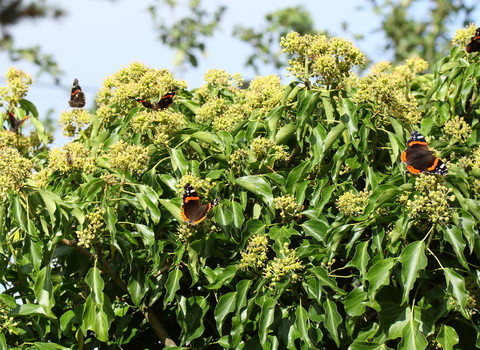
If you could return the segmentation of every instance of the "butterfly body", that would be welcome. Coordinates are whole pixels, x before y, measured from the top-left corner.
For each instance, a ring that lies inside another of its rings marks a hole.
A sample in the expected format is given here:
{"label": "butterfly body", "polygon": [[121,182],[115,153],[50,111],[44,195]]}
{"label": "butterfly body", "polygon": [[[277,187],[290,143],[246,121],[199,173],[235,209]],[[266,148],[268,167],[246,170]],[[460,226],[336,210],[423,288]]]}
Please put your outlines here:
{"label": "butterfly body", "polygon": [[71,95],[69,103],[70,107],[79,108],[84,107],[86,103],[86,101],[85,96],[78,83],[78,79],[74,79],[73,85],[72,86]]}
{"label": "butterfly body", "polygon": [[201,205],[200,199],[196,191],[191,185],[187,183],[184,187],[183,201],[180,214],[183,220],[187,223],[194,225],[198,224],[205,219],[209,211],[219,203],[220,198],[217,198],[213,201],[209,203]]}
{"label": "butterfly body", "polygon": [[424,137],[417,131],[412,131],[410,138],[407,142],[407,147],[400,157],[403,163],[407,164],[407,169],[414,174],[424,173],[423,172],[434,174],[447,175],[448,169],[441,159],[435,156],[433,151],[428,150],[428,145]]}

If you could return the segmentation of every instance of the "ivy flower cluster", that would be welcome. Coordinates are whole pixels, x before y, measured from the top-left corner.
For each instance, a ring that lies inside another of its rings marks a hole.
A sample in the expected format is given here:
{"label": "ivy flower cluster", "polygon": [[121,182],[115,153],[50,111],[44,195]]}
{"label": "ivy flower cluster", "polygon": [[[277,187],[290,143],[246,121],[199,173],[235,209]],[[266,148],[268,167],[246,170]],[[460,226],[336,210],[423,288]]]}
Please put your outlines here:
{"label": "ivy flower cluster", "polygon": [[366,61],[366,56],[347,39],[337,38],[327,39],[326,35],[306,35],[302,36],[296,32],[290,32],[286,37],[282,37],[280,44],[283,48],[283,52],[287,52],[295,57],[289,60],[287,69],[291,75],[304,82],[314,77],[319,85],[328,86],[340,83],[346,79],[351,75],[351,71],[357,66],[363,65]]}
{"label": "ivy flower cluster", "polygon": [[414,195],[414,199],[406,201],[405,209],[412,217],[424,219],[432,223],[444,224],[449,222],[452,216],[452,211],[449,202],[455,201],[455,197],[452,193],[452,189],[448,188],[444,185],[445,180],[443,177],[423,173],[416,177],[415,189],[419,193]]}
{"label": "ivy flower cluster", "polygon": [[189,184],[198,191],[200,189],[202,189],[207,198],[209,194],[211,189],[217,184],[214,182],[209,178],[202,179],[194,174],[189,172],[187,172],[182,178],[176,186],[178,188],[179,192],[183,193],[184,186],[188,183]]}
{"label": "ivy flower cluster", "polygon": [[33,174],[32,178],[39,188],[45,188],[48,182],[49,177],[56,172],[63,174],[78,172],[86,174],[93,174],[98,168],[97,164],[94,156],[90,155],[90,151],[86,148],[84,144],[76,142],[70,142],[60,149],[53,149],[48,154],[48,166]]}
{"label": "ivy flower cluster", "polygon": [[420,73],[424,72],[428,70],[429,66],[428,62],[423,59],[419,57],[413,57],[408,59],[407,59],[403,65],[398,65],[394,68],[393,73],[399,80],[401,87],[407,87],[414,78]]}
{"label": "ivy flower cluster", "polygon": [[232,131],[237,123],[247,118],[247,109],[236,103],[232,103],[222,98],[214,98],[209,100],[199,108],[196,113],[196,122],[203,125],[211,123],[215,131]]}
{"label": "ivy flower cluster", "polygon": [[14,147],[20,150],[26,149],[30,146],[30,142],[29,138],[17,133],[12,132],[8,130],[0,130],[0,147]]}
{"label": "ivy flower cluster", "polygon": [[246,248],[241,253],[241,259],[236,268],[244,270],[253,269],[256,273],[261,273],[264,278],[269,280],[269,289],[274,289],[277,283],[289,277],[292,282],[296,282],[300,280],[300,275],[297,273],[304,268],[296,254],[296,249],[290,249],[288,243],[284,243],[283,249],[279,253],[280,257],[276,257],[272,260],[269,260],[268,255],[270,247],[267,235],[257,234],[251,237]]}
{"label": "ivy flower cluster", "polygon": [[74,108],[74,109],[63,111],[60,117],[60,123],[63,127],[63,135],[69,137],[73,137],[79,134],[85,126],[89,124],[91,120],[90,112],[85,109],[81,108]]}
{"label": "ivy flower cluster", "polygon": [[25,183],[27,178],[32,175],[33,164],[29,159],[22,157],[16,149],[8,147],[2,147],[0,150],[0,169],[3,169],[0,173],[0,200],[4,200],[7,195],[11,190],[16,194]]}
{"label": "ivy flower cluster", "polygon": [[480,289],[476,281],[476,279],[471,278],[473,277],[468,276],[465,280],[465,289],[468,293],[468,298],[466,303],[466,307],[472,314],[477,312],[478,308],[478,302],[480,299]]}
{"label": "ivy flower cluster", "polygon": [[458,164],[460,166],[464,169],[470,167],[473,169],[480,169],[480,147],[476,147],[473,151],[469,156],[466,156],[459,159]]}
{"label": "ivy flower cluster", "polygon": [[32,175],[32,179],[35,183],[37,188],[46,188],[47,185],[49,181],[49,177],[51,174],[48,168],[44,168]]}
{"label": "ivy flower cluster", "polygon": [[263,275],[266,279],[270,279],[269,289],[274,289],[277,283],[289,276],[291,281],[295,283],[299,281],[302,277],[297,273],[303,269],[303,265],[301,264],[300,260],[296,255],[296,249],[289,249],[288,243],[284,243],[283,250],[279,252],[283,257],[277,257],[272,260],[268,261],[268,263],[264,270]]}
{"label": "ivy flower cluster", "polygon": [[204,78],[205,82],[210,85],[214,87],[221,88],[229,88],[231,87],[238,88],[242,87],[244,83],[244,79],[240,73],[236,73],[232,75],[228,74],[225,70],[215,69],[211,69],[206,72]]}
{"label": "ivy flower cluster", "polygon": [[259,116],[265,116],[274,108],[280,105],[284,92],[281,79],[278,75],[270,75],[263,77],[260,76],[253,79],[250,83],[249,87],[246,92],[246,103],[248,107],[248,110],[256,110]]}
{"label": "ivy flower cluster", "polygon": [[0,100],[4,102],[8,106],[4,106],[8,109],[10,109],[17,106],[20,100],[24,98],[28,91],[29,87],[33,82],[32,76],[23,71],[12,66],[6,73],[6,78],[7,86],[0,87]]}
{"label": "ivy flower cluster", "polygon": [[476,198],[480,197],[480,179],[474,179],[471,184],[470,188]]}
{"label": "ivy flower cluster", "polygon": [[132,174],[140,174],[146,171],[150,158],[148,155],[148,149],[140,145],[128,145],[125,141],[121,140],[115,144],[110,146],[108,155],[110,160],[110,164],[111,168],[117,169],[123,171],[128,171]]}
{"label": "ivy flower cluster", "polygon": [[232,93],[238,97],[243,97],[243,90],[239,89],[244,85],[244,80],[241,74],[237,73],[232,75],[228,73],[224,70],[216,69],[211,69],[206,72],[204,78],[205,84],[195,90],[193,100],[202,104],[206,102],[216,95],[211,93],[211,88],[222,89],[229,89]]}
{"label": "ivy flower cluster", "polygon": [[336,202],[336,206],[340,213],[344,214],[342,215],[357,217],[362,215],[368,203],[369,198],[373,192],[371,191],[365,190],[356,194],[351,190],[350,190],[339,196]]}
{"label": "ivy flower cluster", "polygon": [[241,174],[245,169],[247,163],[249,163],[248,160],[251,154],[249,151],[242,148],[240,148],[236,150],[228,157],[228,164],[230,165],[232,172]]}
{"label": "ivy flower cluster", "polygon": [[93,174],[98,168],[95,161],[95,157],[91,156],[89,151],[84,144],[77,142],[70,142],[60,149],[53,149],[49,154],[48,176],[57,171],[63,174],[69,173],[77,171],[87,174]]}
{"label": "ivy flower cluster", "polygon": [[287,194],[287,195],[275,198],[274,200],[275,206],[275,208],[281,210],[280,214],[283,219],[284,219],[288,216],[292,217],[298,215],[298,206],[297,204],[294,196],[290,194]]}
{"label": "ivy flower cluster", "polygon": [[223,131],[232,132],[235,128],[238,123],[246,119],[250,113],[250,109],[245,105],[241,105],[236,103],[234,104],[228,105],[228,107],[224,114],[219,116],[212,121],[212,125],[215,131]]}
{"label": "ivy flower cluster", "polygon": [[147,110],[143,110],[138,112],[134,117],[131,124],[133,132],[140,132],[145,135],[146,130],[151,130],[154,138],[154,144],[167,146],[173,135],[178,131],[185,127],[186,123],[183,113],[174,112],[167,110],[160,111],[153,113]]}
{"label": "ivy flower cluster", "polygon": [[81,108],[74,108],[74,109],[63,111],[60,119],[60,123],[63,127],[63,135],[69,137],[73,137],[77,135],[81,132],[83,128],[91,122],[91,115],[88,110]]}
{"label": "ivy flower cluster", "polygon": [[128,66],[118,71],[105,79],[97,96],[96,101],[99,107],[95,113],[105,122],[114,121],[118,114],[126,115],[133,108],[139,104],[128,97],[131,96],[144,98],[148,100],[157,101],[168,91],[175,88],[181,90],[187,88],[187,83],[183,80],[178,80],[174,79],[173,75],[168,69],[153,69],[140,62],[133,62]]}
{"label": "ivy flower cluster", "polygon": [[456,31],[451,41],[452,45],[457,45],[463,48],[468,44],[473,36],[475,36],[476,29],[476,25],[474,23],[470,23],[469,25]]}
{"label": "ivy flower cluster", "polygon": [[103,209],[96,207],[93,212],[87,214],[85,220],[88,224],[86,225],[85,229],[76,231],[79,246],[83,246],[87,249],[91,247],[101,237],[104,230],[105,224],[103,217],[105,213],[105,209]]}
{"label": "ivy flower cluster", "polygon": [[236,267],[240,269],[245,270],[252,268],[256,271],[260,271],[266,266],[268,259],[267,252],[268,254],[269,244],[268,239],[266,235],[256,234],[249,239],[247,247],[241,252],[241,258],[240,262]]}
{"label": "ivy flower cluster", "polygon": [[43,151],[48,151],[48,145],[52,144],[54,140],[53,133],[48,131],[46,132],[47,140],[47,144],[43,144],[43,140],[40,139],[38,134],[36,130],[32,130],[28,138],[29,143],[31,148],[35,149],[35,150],[40,152]]}
{"label": "ivy flower cluster", "polygon": [[120,185],[120,179],[118,179],[115,175],[107,173],[105,173],[100,176],[100,178],[104,181],[107,186],[111,186]]}
{"label": "ivy flower cluster", "polygon": [[456,117],[446,122],[443,129],[445,135],[447,135],[450,139],[450,144],[461,143],[465,143],[470,136],[472,131],[471,126],[465,121],[463,117],[456,116]]}
{"label": "ivy flower cluster", "polygon": [[261,137],[259,137],[252,140],[251,145],[251,149],[255,157],[260,161],[265,159],[271,155],[276,160],[283,160],[287,158],[289,154],[285,151],[286,147],[282,145],[276,145],[275,140],[268,139]]}
{"label": "ivy flower cluster", "polygon": [[219,98],[215,98],[208,101],[200,107],[198,109],[196,113],[196,119],[197,123],[204,125],[212,122],[216,118],[226,113],[226,112],[229,107],[226,100]]}
{"label": "ivy flower cluster", "polygon": [[358,81],[356,98],[358,103],[372,102],[376,111],[378,125],[389,125],[388,117],[391,116],[408,125],[417,125],[421,120],[422,116],[415,98],[411,95],[405,93],[405,84],[414,77],[414,73],[428,66],[422,59],[417,58],[415,59],[410,59],[407,65],[397,67],[394,72],[389,73],[390,63],[383,61],[373,67],[370,73]]}
{"label": "ivy flower cluster", "polygon": [[14,317],[8,315],[12,308],[0,301],[0,334],[4,334],[8,331],[10,334],[12,330],[12,328],[16,327],[20,324],[19,323],[15,321]]}

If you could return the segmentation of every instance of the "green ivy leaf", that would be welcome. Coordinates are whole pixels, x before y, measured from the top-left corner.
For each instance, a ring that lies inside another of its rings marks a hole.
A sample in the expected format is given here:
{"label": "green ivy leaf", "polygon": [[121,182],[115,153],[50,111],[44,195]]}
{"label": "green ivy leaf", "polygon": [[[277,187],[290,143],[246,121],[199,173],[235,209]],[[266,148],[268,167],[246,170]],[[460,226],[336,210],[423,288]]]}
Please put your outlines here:
{"label": "green ivy leaf", "polygon": [[177,312],[178,321],[182,327],[182,336],[183,342],[188,342],[201,336],[205,329],[203,322],[204,317],[209,309],[209,304],[205,298],[196,296],[186,298],[183,296],[179,296],[179,305]]}
{"label": "green ivy leaf", "polygon": [[465,282],[464,278],[451,268],[444,268],[445,277],[447,285],[447,290],[452,296],[455,300],[458,308],[466,319],[470,319],[470,315],[465,308],[467,303],[468,297],[468,293],[465,288]]}
{"label": "green ivy leaf", "polygon": [[394,267],[396,262],[394,258],[387,258],[379,261],[370,268],[368,272],[366,277],[370,284],[368,291],[371,300],[374,300],[376,294],[379,290],[381,286],[386,285],[390,283],[391,273],[392,268]]}
{"label": "green ivy leaf", "polygon": [[262,300],[259,304],[261,311],[259,321],[259,336],[260,342],[263,347],[268,345],[267,338],[270,330],[270,326],[274,320],[274,315],[276,307],[276,300],[272,298],[262,298]]}
{"label": "green ivy leaf", "polygon": [[176,294],[180,287],[180,280],[183,275],[183,274],[179,268],[176,268],[168,273],[168,277],[166,282],[165,285],[165,289],[167,292],[164,299],[164,303],[167,304],[175,299]]}
{"label": "green ivy leaf", "polygon": [[51,282],[51,270],[50,266],[46,266],[41,269],[35,280],[35,284],[34,289],[36,299],[39,305],[42,306],[45,312],[49,317],[56,318],[56,316],[52,313],[51,308],[55,305],[55,301],[53,295],[53,286]]}
{"label": "green ivy leaf", "polygon": [[443,324],[442,324],[438,333],[436,340],[438,342],[439,346],[442,346],[442,349],[449,350],[453,350],[455,345],[459,343],[459,337],[457,333],[453,327]]}
{"label": "green ivy leaf", "polygon": [[273,208],[273,195],[272,190],[270,184],[261,177],[252,175],[253,176],[246,176],[238,178],[235,182],[240,186],[244,188],[258,196],[269,206],[271,211]]}
{"label": "green ivy leaf", "polygon": [[464,251],[466,244],[463,238],[462,231],[459,227],[452,225],[448,225],[439,229],[443,232],[445,240],[449,242],[452,246],[454,250],[459,262],[469,271],[469,265],[465,258]]}
{"label": "green ivy leaf", "polygon": [[133,302],[140,310],[142,307],[142,301],[148,290],[145,286],[145,272],[142,270],[137,270],[129,280],[127,287],[128,291]]}
{"label": "green ivy leaf", "polygon": [[300,338],[311,348],[315,347],[312,343],[309,336],[308,331],[309,327],[308,322],[308,315],[305,309],[300,305],[301,306],[298,306],[295,312],[295,328],[298,333]]}
{"label": "green ivy leaf", "polygon": [[222,328],[226,319],[227,315],[231,313],[235,310],[237,292],[230,292],[223,295],[219,298],[218,303],[214,311],[214,318],[216,322],[217,329],[219,332],[219,334],[223,334]]}
{"label": "green ivy leaf", "polygon": [[307,236],[310,236],[314,238],[319,242],[324,242],[328,231],[328,228],[322,221],[318,220],[308,220],[301,225],[304,229]]}
{"label": "green ivy leaf", "polygon": [[413,287],[418,275],[419,271],[423,270],[427,265],[427,259],[425,253],[425,243],[422,241],[411,242],[407,247],[405,247],[400,255],[399,260],[402,264],[401,280],[403,284],[403,291],[402,304],[408,299],[410,291]]}
{"label": "green ivy leaf", "polygon": [[425,349],[428,343],[426,337],[422,333],[418,331],[419,325],[412,316],[403,328],[402,337],[401,341],[398,345],[398,349],[406,350],[417,349]]}
{"label": "green ivy leaf", "polygon": [[363,287],[357,287],[350,292],[345,301],[345,310],[348,315],[353,316],[360,316],[365,312],[367,304],[364,302],[369,299],[367,293],[363,291]]}
{"label": "green ivy leaf", "polygon": [[337,309],[337,305],[332,301],[327,299],[323,304],[323,307],[325,311],[325,319],[324,323],[326,328],[329,331],[338,348],[340,345],[340,340],[338,330],[338,325],[342,322],[342,318]]}

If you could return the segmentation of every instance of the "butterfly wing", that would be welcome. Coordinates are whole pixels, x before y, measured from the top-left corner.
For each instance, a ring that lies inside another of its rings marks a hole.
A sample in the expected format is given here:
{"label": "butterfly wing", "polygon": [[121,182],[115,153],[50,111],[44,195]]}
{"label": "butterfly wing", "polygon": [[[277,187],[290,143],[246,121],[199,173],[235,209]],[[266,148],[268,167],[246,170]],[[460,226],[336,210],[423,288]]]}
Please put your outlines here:
{"label": "butterfly wing", "polygon": [[205,219],[208,213],[212,208],[218,204],[220,198],[216,199],[210,203],[201,205],[199,196],[195,190],[191,185],[187,183],[184,187],[183,202],[180,213],[183,220],[188,223],[193,225],[197,225]]}
{"label": "butterfly wing", "polygon": [[174,101],[174,97],[176,93],[176,91],[174,90],[172,90],[170,91],[162,97],[158,103],[159,107],[161,110],[169,108],[173,103]]}
{"label": "butterfly wing", "polygon": [[409,171],[415,174],[426,172],[428,173],[446,175],[448,172],[446,165],[428,149],[428,145],[424,137],[417,131],[413,131],[407,143],[407,147],[401,156],[402,162],[406,163]]}
{"label": "butterfly wing", "polygon": [[76,108],[80,108],[85,106],[86,102],[85,96],[78,83],[78,79],[74,79],[73,85],[72,86],[71,95],[69,103],[70,106]]}
{"label": "butterfly wing", "polygon": [[142,104],[145,108],[150,109],[155,111],[159,109],[158,103],[155,102],[151,103],[149,101],[142,99],[137,98],[130,96],[128,97]]}
{"label": "butterfly wing", "polygon": [[17,119],[14,114],[13,112],[7,111],[8,117],[9,117],[10,127],[10,131],[17,133],[20,127],[29,117],[29,116],[24,117],[26,118],[21,119]]}

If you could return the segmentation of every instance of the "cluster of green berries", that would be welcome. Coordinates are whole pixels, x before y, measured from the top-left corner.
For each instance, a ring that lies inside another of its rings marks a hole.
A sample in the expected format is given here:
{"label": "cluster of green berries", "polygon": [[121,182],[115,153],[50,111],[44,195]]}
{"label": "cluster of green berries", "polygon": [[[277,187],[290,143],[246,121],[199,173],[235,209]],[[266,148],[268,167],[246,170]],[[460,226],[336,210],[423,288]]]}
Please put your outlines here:
{"label": "cluster of green berries", "polygon": [[287,194],[287,195],[275,198],[274,200],[275,206],[275,208],[281,210],[280,215],[284,220],[287,216],[292,217],[299,215],[298,214],[298,206],[297,204],[294,196],[290,194]]}
{"label": "cluster of green berries", "polygon": [[368,203],[369,198],[373,192],[366,190],[362,191],[355,194],[352,189],[339,196],[336,202],[337,209],[343,214],[347,216],[351,216],[356,217],[362,215]]}
{"label": "cluster of green berries", "polygon": [[83,246],[87,249],[97,242],[99,238],[101,238],[104,230],[105,224],[103,217],[105,213],[105,209],[103,209],[96,207],[94,211],[86,215],[85,221],[88,223],[84,229],[76,231],[79,246]]}
{"label": "cluster of green berries", "polygon": [[445,179],[440,176],[433,176],[429,174],[423,173],[416,177],[415,189],[420,194],[414,194],[414,199],[406,201],[405,208],[411,216],[427,220],[427,222],[444,224],[449,222],[452,216],[452,211],[448,202],[455,201],[455,196],[451,194],[452,190],[444,185]]}

